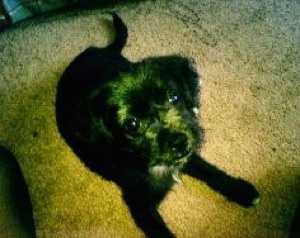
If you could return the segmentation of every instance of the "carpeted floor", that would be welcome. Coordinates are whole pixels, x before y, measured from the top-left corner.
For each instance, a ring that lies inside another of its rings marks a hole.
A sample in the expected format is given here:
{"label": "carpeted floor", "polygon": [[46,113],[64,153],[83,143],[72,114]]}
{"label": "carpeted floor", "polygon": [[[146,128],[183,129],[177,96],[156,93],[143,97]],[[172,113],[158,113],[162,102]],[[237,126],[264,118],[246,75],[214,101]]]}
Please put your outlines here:
{"label": "carpeted floor", "polygon": [[[206,140],[201,153],[206,159],[231,174],[251,181],[262,194],[261,204],[254,208],[246,209],[229,202],[206,186],[188,177],[184,177],[184,184],[176,186],[159,208],[171,230],[179,237],[287,237],[293,215],[300,197],[300,69],[299,65],[300,37],[299,0],[280,1],[274,0],[219,1],[215,0],[163,0],[142,2],[132,5],[119,5],[117,11],[129,27],[129,42],[123,53],[134,62],[148,56],[178,53],[193,57],[203,78],[201,123],[206,130]],[[55,123],[54,104],[57,81],[68,63],[80,52],[90,45],[104,46],[114,37],[110,17],[104,13],[105,9],[88,9],[55,14],[23,22],[0,34],[0,144],[14,155],[28,186],[36,232],[38,237],[143,237],[143,233],[134,224],[117,186],[88,171],[79,161],[59,135]],[[14,159],[6,154],[0,156],[0,237],[30,237],[32,233],[28,200],[15,199],[16,181],[21,181]],[[21,220],[19,212],[27,213]],[[27,196],[24,188],[21,196]]]}

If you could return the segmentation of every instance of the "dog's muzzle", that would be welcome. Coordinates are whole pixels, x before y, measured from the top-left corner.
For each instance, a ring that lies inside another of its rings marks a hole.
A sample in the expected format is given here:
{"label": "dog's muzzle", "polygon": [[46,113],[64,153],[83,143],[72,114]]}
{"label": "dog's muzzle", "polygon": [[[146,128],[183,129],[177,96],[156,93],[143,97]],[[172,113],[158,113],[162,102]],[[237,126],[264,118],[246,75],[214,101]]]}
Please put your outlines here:
{"label": "dog's muzzle", "polygon": [[158,142],[161,154],[162,153],[171,153],[173,158],[174,159],[179,160],[186,156],[191,152],[188,148],[188,138],[185,134],[178,132],[170,132],[169,130],[165,129],[160,132],[158,136]]}

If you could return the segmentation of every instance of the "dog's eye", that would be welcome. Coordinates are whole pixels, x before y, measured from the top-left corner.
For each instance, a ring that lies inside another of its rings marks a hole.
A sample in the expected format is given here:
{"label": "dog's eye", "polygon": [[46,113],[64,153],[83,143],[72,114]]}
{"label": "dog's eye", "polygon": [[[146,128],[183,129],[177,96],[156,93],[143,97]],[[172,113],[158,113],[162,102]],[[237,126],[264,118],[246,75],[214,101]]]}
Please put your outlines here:
{"label": "dog's eye", "polygon": [[168,96],[169,98],[168,99],[170,103],[175,103],[179,102],[180,98],[180,96],[178,92],[171,92],[171,94],[170,92]]}
{"label": "dog's eye", "polygon": [[123,126],[127,133],[134,134],[136,134],[138,131],[140,127],[140,125],[139,121],[135,118],[130,118],[125,121]]}

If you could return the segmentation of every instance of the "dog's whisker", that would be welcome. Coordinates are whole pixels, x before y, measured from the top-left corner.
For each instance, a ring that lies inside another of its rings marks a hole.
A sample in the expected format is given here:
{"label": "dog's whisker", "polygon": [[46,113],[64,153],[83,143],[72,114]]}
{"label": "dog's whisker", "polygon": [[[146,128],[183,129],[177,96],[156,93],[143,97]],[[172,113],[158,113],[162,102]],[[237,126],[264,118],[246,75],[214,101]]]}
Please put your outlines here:
{"label": "dog's whisker", "polygon": [[175,170],[172,174],[172,176],[175,182],[179,183],[180,184],[184,183],[183,182],[179,172],[179,170]]}

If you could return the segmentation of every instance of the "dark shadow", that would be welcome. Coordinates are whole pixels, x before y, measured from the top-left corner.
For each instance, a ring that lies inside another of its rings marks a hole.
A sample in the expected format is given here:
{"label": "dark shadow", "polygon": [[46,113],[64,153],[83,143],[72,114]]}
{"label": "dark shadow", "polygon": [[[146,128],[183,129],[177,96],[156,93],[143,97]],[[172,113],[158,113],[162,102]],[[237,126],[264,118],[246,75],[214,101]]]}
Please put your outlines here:
{"label": "dark shadow", "polygon": [[6,179],[0,182],[5,184],[3,191],[6,198],[7,202],[5,202],[5,209],[11,211],[8,213],[14,216],[14,220],[17,220],[16,224],[20,224],[24,228],[16,227],[16,231],[18,229],[25,231],[27,235],[23,234],[22,233],[22,237],[36,237],[35,233],[35,229],[32,210],[32,206],[29,195],[27,186],[22,174],[20,168],[15,159],[13,155],[2,147],[0,147],[0,164],[3,169],[6,176],[3,177]]}
{"label": "dark shadow", "polygon": [[299,202],[297,207],[296,208],[295,212],[291,225],[289,238],[295,238],[300,237],[300,225],[299,227],[300,221],[300,202]]}

